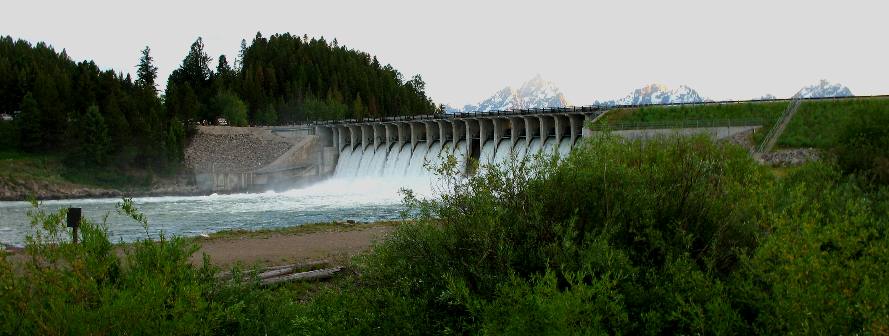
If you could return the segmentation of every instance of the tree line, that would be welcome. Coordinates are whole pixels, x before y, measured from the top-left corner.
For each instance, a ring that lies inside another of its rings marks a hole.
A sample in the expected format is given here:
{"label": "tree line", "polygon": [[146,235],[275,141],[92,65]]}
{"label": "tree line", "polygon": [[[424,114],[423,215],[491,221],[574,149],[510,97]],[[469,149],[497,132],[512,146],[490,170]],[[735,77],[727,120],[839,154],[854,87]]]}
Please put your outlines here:
{"label": "tree line", "polygon": [[171,73],[163,93],[158,88],[158,72],[149,47],[142,49],[134,78],[129,74],[101,69],[92,61],[74,62],[63,49],[60,53],[44,42],[34,44],[8,36],[0,37],[0,113],[15,117],[12,122],[0,121],[0,150],[61,154],[72,164],[90,166],[106,166],[162,168],[173,167],[181,160],[188,137],[199,123],[214,123],[218,117],[224,117],[233,125],[273,125],[316,120],[373,118],[386,116],[428,114],[439,111],[425,94],[425,84],[419,74],[408,80],[390,65],[382,65],[374,56],[319,38],[278,33],[267,38],[258,33],[250,44],[242,39],[240,52],[232,63],[224,54],[215,60],[207,54],[203,41],[200,37],[192,44],[180,66]]}
{"label": "tree line", "polygon": [[0,149],[29,152],[62,154],[71,165],[105,165],[113,161],[123,166],[148,166],[162,168],[180,160],[186,131],[182,122],[170,116],[165,109],[156,85],[157,69],[147,46],[142,52],[135,80],[130,75],[102,69],[92,61],[74,62],[63,49],[60,53],[41,41],[35,45],[7,36],[0,38],[0,112],[14,117],[13,122],[0,122]]}
{"label": "tree line", "polygon": [[258,33],[248,46],[246,39],[241,41],[241,50],[232,66],[225,55],[219,56],[214,69],[211,65],[212,59],[206,52],[202,39],[198,38],[192,45],[181,66],[170,75],[166,89],[167,105],[173,116],[186,120],[198,120],[212,122],[216,116],[226,117],[230,123],[238,125],[250,124],[269,125],[318,120],[375,118],[389,116],[429,114],[439,111],[425,92],[425,84],[419,74],[408,80],[390,65],[383,65],[372,55],[339,45],[337,41],[328,42],[323,37],[318,39],[278,33],[267,38]]}

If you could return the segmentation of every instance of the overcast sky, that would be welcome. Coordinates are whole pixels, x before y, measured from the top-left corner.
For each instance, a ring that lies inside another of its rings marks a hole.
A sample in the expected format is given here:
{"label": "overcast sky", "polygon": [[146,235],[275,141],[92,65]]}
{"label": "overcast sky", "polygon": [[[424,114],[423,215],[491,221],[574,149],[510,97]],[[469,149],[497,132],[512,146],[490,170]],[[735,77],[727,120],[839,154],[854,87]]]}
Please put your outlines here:
{"label": "overcast sky", "polygon": [[518,86],[538,73],[560,87],[572,104],[582,105],[623,96],[635,88],[654,82],[674,87],[684,83],[713,99],[750,99],[770,93],[783,98],[822,78],[847,85],[856,94],[889,94],[889,1],[837,0],[655,1],[434,1],[199,1],[69,1],[9,0],[0,7],[0,33],[34,42],[43,41],[66,51],[75,60],[93,59],[102,67],[133,73],[142,47],[150,45],[163,79],[180,63],[194,39],[200,35],[214,60],[223,53],[233,60],[242,38],[250,39],[260,30],[265,36],[281,32],[338,39],[341,44],[370,53],[401,71],[407,78],[420,73],[427,84],[427,92],[436,102],[458,105],[477,102],[507,85]]}

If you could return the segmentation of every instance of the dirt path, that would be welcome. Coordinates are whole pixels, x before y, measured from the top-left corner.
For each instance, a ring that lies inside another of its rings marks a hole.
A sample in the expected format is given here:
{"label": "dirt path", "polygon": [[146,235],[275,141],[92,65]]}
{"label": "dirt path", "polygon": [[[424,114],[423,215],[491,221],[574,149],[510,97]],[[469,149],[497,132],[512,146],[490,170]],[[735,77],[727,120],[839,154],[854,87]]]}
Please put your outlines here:
{"label": "dirt path", "polygon": [[201,249],[192,256],[192,262],[196,264],[201,262],[203,253],[209,254],[212,263],[224,269],[239,263],[248,266],[257,265],[268,266],[322,260],[328,260],[332,263],[341,263],[350,257],[367,250],[373,242],[382,239],[395,228],[389,226],[372,226],[346,231],[329,231],[289,234],[285,233],[272,233],[261,236],[239,236],[216,238],[198,241]]}

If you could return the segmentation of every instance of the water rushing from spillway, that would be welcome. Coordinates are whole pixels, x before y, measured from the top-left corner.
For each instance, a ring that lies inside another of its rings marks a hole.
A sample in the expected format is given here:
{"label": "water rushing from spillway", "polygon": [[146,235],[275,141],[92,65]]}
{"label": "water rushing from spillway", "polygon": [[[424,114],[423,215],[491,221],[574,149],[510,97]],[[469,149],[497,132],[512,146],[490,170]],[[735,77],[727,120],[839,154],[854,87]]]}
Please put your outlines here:
{"label": "water rushing from spillway", "polygon": [[[134,199],[137,206],[149,219],[151,236],[162,231],[168,235],[194,236],[229,229],[242,229],[249,230],[282,227],[311,223],[348,220],[373,221],[399,218],[402,210],[400,188],[409,188],[421,196],[430,196],[435,187],[434,174],[426,168],[426,164],[433,166],[440,164],[442,156],[455,155],[461,168],[465,163],[469,145],[465,141],[449,142],[418,143],[415,149],[409,144],[385,144],[378,147],[368,146],[342,150],[332,178],[308,187],[281,192],[246,194],[177,197],[143,197]],[[140,225],[116,213],[115,208],[120,199],[115,198],[47,201],[42,206],[48,210],[70,207],[82,207],[86,217],[98,222],[108,213],[108,227],[113,241],[131,241],[145,237],[146,233]],[[512,150],[520,157],[542,151],[547,154],[558,152],[564,157],[571,149],[570,141],[557,142],[553,137],[543,140],[536,138],[529,143],[522,139],[513,146],[510,140],[502,140],[497,144],[489,140],[476,149],[479,163],[501,163],[509,159]],[[27,202],[0,202],[0,244],[22,245],[31,230],[26,213],[31,209]]]}

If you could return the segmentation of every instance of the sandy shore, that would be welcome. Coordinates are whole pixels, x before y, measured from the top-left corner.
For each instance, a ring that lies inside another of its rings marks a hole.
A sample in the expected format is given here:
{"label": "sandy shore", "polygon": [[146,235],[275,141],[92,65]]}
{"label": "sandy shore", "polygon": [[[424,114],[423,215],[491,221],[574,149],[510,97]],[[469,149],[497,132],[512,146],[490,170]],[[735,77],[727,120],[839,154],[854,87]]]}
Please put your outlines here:
{"label": "sandy shore", "polygon": [[201,239],[197,241],[200,248],[192,257],[192,262],[196,264],[201,262],[204,252],[208,255],[213,264],[225,269],[239,263],[246,266],[258,265],[267,266],[290,264],[311,261],[326,260],[334,264],[340,264],[349,258],[367,250],[374,242],[385,238],[395,227],[390,225],[364,224],[355,224],[350,229],[335,228],[313,232],[273,232],[258,234],[253,233],[237,234],[217,238]]}
{"label": "sandy shore", "polygon": [[[202,262],[204,253],[208,255],[212,264],[224,270],[236,265],[247,268],[255,266],[261,267],[320,261],[325,261],[331,265],[345,265],[349,258],[366,251],[376,242],[386,238],[396,227],[397,222],[349,224],[345,223],[325,224],[311,224],[267,231],[220,232],[208,238],[193,238],[199,249],[191,258],[192,263],[196,265]],[[0,250],[11,254],[6,257],[21,262],[25,256],[21,248],[0,245]],[[123,246],[119,246],[117,252],[120,257],[124,256]]]}

